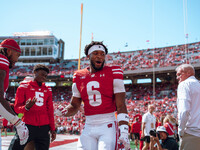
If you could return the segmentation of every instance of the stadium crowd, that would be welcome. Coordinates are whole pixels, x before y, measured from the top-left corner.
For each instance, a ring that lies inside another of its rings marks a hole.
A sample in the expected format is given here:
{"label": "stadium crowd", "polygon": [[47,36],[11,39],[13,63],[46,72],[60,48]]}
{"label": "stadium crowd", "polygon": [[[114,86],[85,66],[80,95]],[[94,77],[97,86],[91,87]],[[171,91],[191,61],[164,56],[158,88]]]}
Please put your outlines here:
{"label": "stadium crowd", "polygon": [[[173,116],[176,116],[177,112],[176,107],[176,94],[177,84],[161,83],[157,83],[156,86],[156,100],[152,100],[153,94],[152,85],[144,85],[140,84],[134,85],[126,85],[126,94],[127,92],[126,101],[127,107],[130,118],[130,124],[135,121],[134,120],[134,116],[138,113],[142,115],[147,111],[147,107],[149,103],[155,103],[156,108],[155,113],[156,116],[158,120],[160,120],[164,114],[173,114]],[[56,116],[55,119],[57,128],[57,132],[60,133],[80,134],[81,130],[82,130],[85,119],[84,116],[84,112],[81,108],[80,112],[73,117],[60,117]],[[52,87],[52,97],[54,102],[54,106],[55,108],[60,105],[65,105],[69,104],[72,95],[71,86],[66,86],[65,88],[61,87]],[[10,99],[15,97],[15,91],[13,87],[9,87],[7,94],[7,97]]]}
{"label": "stadium crowd", "polygon": [[[200,42],[196,42],[198,43],[193,43],[185,45],[180,45],[160,48],[150,49],[140,50],[129,52],[123,52],[111,53],[107,54],[106,60],[106,64],[109,65],[117,65],[121,66],[122,70],[125,71],[144,69],[152,68],[153,66],[158,68],[161,67],[177,66],[182,63],[184,62],[188,62],[188,61],[192,64],[199,63],[200,61]],[[73,73],[77,70],[78,63],[77,65],[77,60],[65,60],[59,63],[53,63],[48,65],[51,71],[50,70],[49,76],[53,76],[57,75],[62,76],[72,77]],[[24,76],[31,75],[33,74],[32,70],[34,66],[29,66],[24,65],[22,66],[15,66],[10,72],[10,76]],[[82,57],[81,60],[81,68],[84,68],[89,65],[88,62],[88,58],[86,57]],[[153,56],[153,52],[154,54],[154,59]]]}
{"label": "stadium crowd", "polygon": [[[131,84],[125,86],[127,95],[126,97],[127,99],[136,100],[144,100],[144,101],[152,99],[153,95],[153,89],[152,85],[148,84],[147,85],[139,84]],[[165,83],[156,83],[156,87],[155,90],[156,96],[155,98],[159,100],[160,99],[162,99],[166,97],[172,98],[172,97],[176,96],[176,94],[177,84],[171,84],[167,82]],[[71,98],[72,95],[71,86],[65,86],[65,88],[61,87],[52,87],[53,96],[53,100],[54,102],[59,101],[65,101],[69,102]],[[10,100],[11,99],[15,97],[16,88],[15,87],[11,87],[8,89],[7,96]]]}
{"label": "stadium crowd", "polygon": [[[145,85],[137,84],[126,85],[126,90],[127,94],[126,101],[126,105],[130,119],[129,123],[130,131],[132,131],[131,127],[137,118],[147,113],[149,105],[152,104],[154,105],[154,115],[156,119],[156,127],[161,125],[159,132],[164,132],[168,133],[167,136],[175,138],[174,135],[177,134],[176,120],[172,123],[170,117],[176,119],[178,111],[177,108],[177,84],[172,84],[165,82],[167,83],[156,83],[155,100],[153,97],[153,89],[152,85],[148,84]],[[189,61],[191,64],[198,63],[200,59],[200,42],[192,44],[161,48],[143,50],[131,52],[120,52],[107,55],[107,65],[120,65],[124,71],[134,70],[139,69],[143,69],[155,67],[160,67],[177,66],[182,63]],[[68,117],[54,115],[55,119],[56,130],[57,134],[63,134],[67,133],[80,135],[85,125],[85,117],[84,113],[83,104],[82,104],[78,112],[74,116]],[[52,87],[53,97],[52,96],[54,108],[58,108],[58,106],[65,106],[70,104],[70,100],[72,96],[71,86],[66,86],[65,88],[61,87]],[[77,63],[74,61],[64,61],[58,64],[49,64],[48,67],[52,70],[48,75],[71,76],[77,69]],[[32,75],[32,71],[34,66],[15,66],[9,75],[14,76],[23,76]],[[8,97],[15,97],[15,88],[10,88],[8,91]],[[89,64],[85,61],[88,61],[86,57],[83,57],[82,60],[81,68],[85,68]],[[187,57],[185,54],[185,50],[187,46]],[[133,137],[130,135],[131,139]],[[170,129],[173,128],[173,131]]]}
{"label": "stadium crowd", "polygon": [[[155,114],[157,121],[157,126],[159,125],[163,125],[163,120],[165,116],[170,115],[174,117],[178,116],[177,115],[176,96],[170,98],[166,97],[162,99],[156,100],[150,99],[152,98],[142,100],[138,100],[126,99],[126,102],[128,113],[130,117],[130,121],[129,123],[130,127],[135,122],[135,118],[139,116],[141,116],[147,112],[149,103],[150,104],[154,104],[155,108],[154,116]],[[73,134],[80,135],[82,131],[85,124],[85,119],[83,106],[79,111],[75,116],[71,117],[55,116],[55,122],[57,134]],[[56,108],[60,105],[64,106],[69,104],[69,101],[59,99],[61,100],[54,101],[54,108]],[[9,131],[10,131],[14,130],[11,127]],[[129,139],[133,140],[135,139],[131,138]],[[130,133],[130,138],[131,136],[131,131]]]}
{"label": "stadium crowd", "polygon": [[[130,120],[129,124],[131,125],[135,120],[134,121],[135,118],[138,114],[143,115],[147,110],[148,104],[154,104],[156,109],[154,114],[156,117],[158,122],[160,122],[163,117],[163,116],[170,115],[176,117],[177,114],[176,97],[172,97],[172,98],[165,97],[165,98],[157,100],[151,100],[153,99],[145,100],[137,100],[137,101],[130,99],[126,99],[127,108],[129,116],[130,116]],[[75,116],[71,117],[61,117],[55,116],[55,118],[57,129],[57,133],[65,133],[76,134],[80,134],[83,128],[84,122],[85,121],[84,110],[81,108],[79,112]],[[69,102],[63,101],[54,101],[54,106],[55,108],[60,105],[64,105],[62,106],[69,104]]]}

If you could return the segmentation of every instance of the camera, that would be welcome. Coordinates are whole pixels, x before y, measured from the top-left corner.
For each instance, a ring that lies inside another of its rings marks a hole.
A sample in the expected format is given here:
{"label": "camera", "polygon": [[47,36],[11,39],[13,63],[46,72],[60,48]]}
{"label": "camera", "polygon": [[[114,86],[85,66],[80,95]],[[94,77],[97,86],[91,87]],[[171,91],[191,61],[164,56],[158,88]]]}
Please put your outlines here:
{"label": "camera", "polygon": [[159,132],[156,132],[156,130],[150,130],[149,134],[152,136],[156,137],[156,133],[157,135],[157,136],[160,140],[160,136]]}

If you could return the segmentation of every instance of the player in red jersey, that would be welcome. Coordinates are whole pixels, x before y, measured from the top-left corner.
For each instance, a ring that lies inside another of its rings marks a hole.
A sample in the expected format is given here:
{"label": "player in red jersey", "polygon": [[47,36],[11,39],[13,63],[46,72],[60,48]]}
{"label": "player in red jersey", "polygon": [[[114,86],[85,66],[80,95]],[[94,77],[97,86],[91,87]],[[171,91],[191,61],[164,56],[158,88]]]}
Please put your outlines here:
{"label": "player in red jersey", "polygon": [[138,121],[140,121],[138,116],[137,118],[136,116],[135,121],[131,126],[131,133],[133,133],[134,139],[135,144],[137,149],[138,149],[138,142],[140,139],[141,124],[142,123]]}
{"label": "player in red jersey", "polygon": [[5,99],[5,94],[7,90],[9,83],[9,69],[13,67],[18,60],[19,57],[21,53],[21,50],[19,46],[15,40],[11,39],[5,39],[5,40],[1,42],[0,47],[0,115],[10,122],[15,126],[20,139],[20,143],[21,145],[25,144],[28,138],[29,134],[29,132],[27,128],[24,123],[24,122],[21,121],[15,113],[14,113],[9,104]]}
{"label": "player in red jersey", "polygon": [[[14,110],[18,113],[22,113],[24,114],[22,118],[23,122],[24,121],[28,128],[30,133],[28,141],[25,147],[25,150],[29,150],[33,148],[35,146],[35,150],[48,150],[49,148],[50,139],[49,130],[51,134],[51,142],[55,140],[56,136],[54,118],[54,114],[52,98],[52,92],[51,88],[45,85],[45,81],[49,72],[49,68],[46,66],[41,64],[37,64],[39,65],[34,66],[34,80],[32,81],[21,83],[17,90],[15,100]],[[13,146],[13,150],[15,149],[15,146]],[[34,146],[33,144],[34,141]]]}
{"label": "player in red jersey", "polygon": [[120,131],[120,135],[119,139],[121,143],[123,143],[127,150],[130,146],[128,136],[128,127],[129,117],[127,113],[127,109],[125,103],[125,90],[123,80],[123,73],[120,67],[116,66],[108,67],[110,66],[104,66],[105,60],[105,56],[108,51],[105,45],[101,42],[96,42],[92,41],[89,45],[86,45],[85,50],[85,55],[89,58],[90,62],[90,66],[84,69],[78,71],[74,74],[73,79],[73,83],[72,88],[73,94],[70,105],[64,108],[60,106],[57,111],[57,114],[60,115],[71,116],[77,113],[81,105],[82,101],[84,102],[84,109],[86,117],[85,127],[81,135],[77,146],[79,150],[112,150],[117,149],[117,133],[118,129],[115,117],[115,110],[118,113],[117,118]]}

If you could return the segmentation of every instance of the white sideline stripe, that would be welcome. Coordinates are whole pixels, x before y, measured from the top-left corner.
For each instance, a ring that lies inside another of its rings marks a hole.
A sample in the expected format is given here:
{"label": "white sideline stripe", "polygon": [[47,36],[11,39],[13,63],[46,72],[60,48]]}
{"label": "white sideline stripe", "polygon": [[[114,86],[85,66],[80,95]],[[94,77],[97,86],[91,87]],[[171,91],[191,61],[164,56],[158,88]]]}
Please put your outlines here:
{"label": "white sideline stripe", "polygon": [[[77,142],[73,142],[71,143],[65,144],[49,148],[49,150],[77,150]],[[2,150],[8,150],[9,144],[10,146],[10,141],[12,140],[13,136],[6,136],[8,137],[3,136],[2,139],[2,146],[0,148]],[[73,135],[67,135],[57,134],[56,140],[54,141],[62,141],[67,139],[71,139],[70,140],[79,138],[79,136]]]}

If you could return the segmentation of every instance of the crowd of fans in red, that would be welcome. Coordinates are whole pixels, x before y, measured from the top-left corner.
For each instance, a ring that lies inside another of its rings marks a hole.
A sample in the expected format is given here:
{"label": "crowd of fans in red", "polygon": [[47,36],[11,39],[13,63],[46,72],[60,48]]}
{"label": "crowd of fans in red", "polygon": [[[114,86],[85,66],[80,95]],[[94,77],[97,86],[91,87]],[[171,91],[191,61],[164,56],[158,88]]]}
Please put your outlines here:
{"label": "crowd of fans in red", "polygon": [[[196,63],[200,61],[200,42],[196,42],[198,43],[194,43],[185,45],[180,45],[168,47],[141,50],[129,52],[125,52],[111,53],[107,55],[107,65],[120,65],[124,71],[152,68],[154,63],[154,67],[161,67],[176,66],[183,62],[190,61],[191,64]],[[82,66],[83,68],[87,66],[88,62],[86,57],[83,57],[82,60],[83,61]],[[153,58],[153,54],[154,52],[154,56]]]}
{"label": "crowd of fans in red", "polygon": [[[126,85],[126,93],[129,94],[131,95],[126,97],[133,100],[150,100],[153,96],[153,89],[152,84],[145,84],[147,85],[139,84],[133,84],[129,85]],[[158,99],[162,99],[166,97],[172,98],[172,97],[176,96],[177,84],[172,84],[169,82],[165,82],[167,83],[156,83],[155,88],[155,98]]]}
{"label": "crowd of fans in red", "polygon": [[[162,67],[175,66],[187,61],[190,61],[192,64],[200,62],[200,42],[196,43],[160,48],[141,50],[129,52],[108,53],[106,63],[108,65],[120,65],[124,71],[140,69],[152,68],[154,63],[154,67]],[[142,115],[148,110],[146,106],[150,103],[154,103],[156,108],[155,115],[159,121],[165,115],[170,114],[176,117],[177,112],[176,103],[176,92],[177,86],[175,83],[174,85],[167,83],[157,83],[155,90],[156,100],[152,99],[153,94],[153,90],[152,85],[143,85],[139,84],[135,85],[130,85],[126,86],[126,92],[130,94],[126,100],[127,107],[130,118],[130,125],[134,120],[135,116],[139,114]],[[57,129],[57,133],[61,133],[80,134],[83,128],[85,119],[83,107],[75,116],[71,117],[61,117],[55,116],[56,125]],[[48,66],[51,71],[49,75],[56,76],[65,76],[72,77],[73,73],[77,70],[77,60],[68,60],[60,63],[49,64]],[[65,88],[61,87],[52,87],[54,105],[55,109],[58,105],[64,105],[69,104],[70,99],[72,94],[70,85],[69,87],[66,86]],[[10,76],[23,76],[32,75],[33,66],[15,66],[10,72]],[[81,60],[81,68],[88,66],[88,60],[85,56]],[[15,88],[10,88],[8,92],[8,97],[13,97],[14,99]],[[167,90],[166,94],[161,93]]]}
{"label": "crowd of fans in red", "polygon": [[[136,100],[145,100],[143,101],[150,100],[153,96],[153,89],[152,84],[144,84],[146,85],[140,84],[131,84],[124,87],[126,87],[127,99]],[[172,97],[176,96],[177,84],[171,84],[167,82],[165,83],[156,83],[155,87],[155,91],[156,99],[162,99],[166,97],[172,98]],[[59,101],[65,101],[69,102],[71,98],[72,95],[71,86],[66,86],[64,87],[52,87],[53,97],[52,97],[54,102]],[[7,97],[10,98],[14,98],[15,96],[16,91],[16,87],[9,87],[7,94]]]}
{"label": "crowd of fans in red", "polygon": [[[177,113],[176,101],[176,97],[170,98],[165,97],[164,99],[160,100],[142,100],[134,101],[130,99],[126,99],[126,101],[129,117],[130,115],[130,126],[134,121],[135,116],[138,116],[138,114],[142,115],[148,111],[147,106],[152,103],[154,104],[156,109],[154,114],[156,117],[158,122],[160,122],[161,118],[162,118],[168,114],[172,115],[172,116],[176,117]],[[71,117],[61,117],[55,116],[55,118],[57,129],[57,133],[65,133],[76,134],[80,134],[83,128],[85,119],[84,115],[84,111],[82,107],[79,112],[75,116]],[[62,105],[64,106],[70,102],[62,101],[56,101],[58,102],[54,102],[54,107],[57,107],[58,105]]]}
{"label": "crowd of fans in red", "polygon": [[[106,63],[108,65],[117,65],[121,66],[124,71],[152,68],[154,63],[154,67],[161,67],[176,66],[184,62],[188,62],[188,61],[192,64],[200,62],[200,42],[184,45],[180,45],[168,47],[159,48],[151,49],[140,50],[129,52],[125,52],[111,53],[107,54]],[[49,64],[48,67],[49,67],[51,71],[50,71],[49,75],[56,76],[63,76],[72,77],[73,73],[77,70],[78,63],[77,65],[77,60],[67,60],[60,63]],[[23,76],[32,75],[33,66],[28,65],[30,66],[15,66],[10,72],[10,76]],[[89,63],[87,57],[82,57],[81,60],[81,68],[85,68]],[[154,58],[153,56],[154,53]]]}
{"label": "crowd of fans in red", "polygon": [[[175,117],[177,112],[176,107],[176,91],[177,85],[173,85],[168,83],[164,83],[164,84],[159,83],[157,84],[156,85],[156,100],[152,99],[153,95],[152,94],[152,85],[140,85],[142,84],[134,85],[126,85],[126,89],[127,93],[131,91],[131,96],[127,96],[126,102],[128,111],[130,118],[130,124],[134,121],[135,115],[139,114],[143,114],[148,110],[147,107],[148,104],[151,103],[155,104],[156,109],[155,114],[158,119],[159,119],[163,116],[161,115],[171,114]],[[57,128],[57,132],[60,133],[80,134],[80,133],[83,128],[85,119],[84,114],[84,112],[83,107],[75,116],[71,117],[61,117],[55,116],[55,119]],[[62,106],[69,104],[72,94],[71,90],[71,86],[66,86],[65,88],[61,87],[52,87],[54,105],[55,109],[58,105],[64,105]],[[14,98],[14,94],[15,92],[14,88],[10,87],[7,93],[8,93],[8,97],[10,97]],[[162,91],[167,91],[165,90],[171,91],[167,93],[169,94],[168,95],[162,94],[161,95]]]}
{"label": "crowd of fans in red", "polygon": [[[142,115],[148,111],[147,106],[152,103],[154,104],[156,109],[154,114],[156,117],[158,122],[160,122],[162,118],[168,114],[172,115],[172,116],[176,117],[177,113],[176,101],[176,97],[169,98],[165,97],[164,99],[158,100],[138,100],[126,99],[126,101],[128,113],[130,117],[130,126],[136,120],[134,120],[136,116],[141,115]],[[80,110],[75,116],[71,117],[61,117],[55,116],[55,122],[58,135],[59,133],[66,134],[64,133],[75,134],[80,134],[84,126],[85,119],[83,106]],[[65,106],[69,104],[69,101],[68,101],[62,100],[64,101],[54,101],[54,107],[55,109],[58,105],[62,105]],[[12,130],[12,127],[9,129]]]}
{"label": "crowd of fans in red", "polygon": [[[157,94],[156,100],[152,100],[152,86],[150,85],[132,85],[126,86],[126,91],[132,91],[132,95],[128,98],[126,100],[127,107],[129,116],[130,116],[130,125],[134,122],[134,118],[139,114],[142,115],[148,111],[147,106],[152,103],[154,104],[156,108],[155,113],[154,113],[158,120],[158,121],[164,116],[162,115],[172,114],[175,118],[177,113],[176,102],[176,91],[177,85],[172,85],[168,83],[161,84],[161,83],[156,85],[156,96]],[[82,107],[79,112],[79,113],[72,117],[60,117],[56,116],[55,120],[56,120],[57,129],[58,133],[61,133],[80,134],[83,128],[85,119],[84,115],[84,111]],[[61,97],[65,98],[68,97],[68,101],[67,99],[63,99],[57,100],[59,99],[54,99],[54,106],[55,108],[59,105],[64,105],[62,106],[69,104],[70,98],[72,93],[68,91],[71,89],[64,90],[67,91],[71,95],[67,95],[64,91],[62,92],[58,90],[62,90],[65,88],[57,88],[58,91],[54,90],[53,94],[55,98],[56,93]],[[159,93],[167,90],[172,91],[167,95],[163,95]],[[61,96],[60,92],[65,94],[65,96]],[[140,94],[137,93],[142,93]]]}

